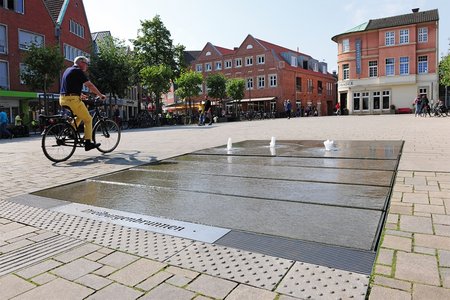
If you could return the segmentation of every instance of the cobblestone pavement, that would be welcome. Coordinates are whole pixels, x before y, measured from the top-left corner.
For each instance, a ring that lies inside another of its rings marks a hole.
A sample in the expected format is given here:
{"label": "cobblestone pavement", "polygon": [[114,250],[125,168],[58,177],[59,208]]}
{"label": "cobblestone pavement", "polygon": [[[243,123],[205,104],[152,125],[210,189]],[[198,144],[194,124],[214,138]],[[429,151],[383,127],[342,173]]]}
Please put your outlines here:
{"label": "cobblestone pavement", "polygon": [[[67,163],[51,164],[41,152],[39,136],[9,140],[0,140],[0,299],[250,299],[302,299],[302,284],[309,285],[310,279],[291,284],[298,286],[290,290],[289,284],[302,269],[310,269],[306,264],[252,254],[253,258],[280,265],[260,276],[268,284],[255,284],[252,280],[236,279],[232,276],[217,276],[197,270],[178,267],[176,262],[150,257],[142,252],[131,250],[130,243],[162,241],[165,252],[190,245],[200,261],[219,249],[212,245],[195,243],[162,235],[148,236],[137,230],[121,229],[111,224],[98,224],[107,232],[119,231],[119,236],[128,235],[127,242],[121,247],[109,247],[108,236],[95,237],[95,232],[82,231],[88,224],[84,220],[53,213],[51,223],[44,220],[49,211],[5,201],[9,198],[158,160],[202,149],[226,144],[229,136],[235,142],[255,139],[260,140],[272,138],[295,140],[404,140],[405,143],[377,258],[370,280],[370,299],[450,299],[450,154],[450,118],[416,118],[412,115],[383,115],[379,116],[351,116],[283,119],[215,124],[209,127],[177,126],[125,131],[121,143],[114,153],[103,155],[94,151],[86,152],[78,150]],[[313,298],[333,299],[350,297],[344,289],[326,294],[327,288],[317,285]],[[235,257],[249,255],[228,248],[222,262],[224,268],[232,267]],[[361,278],[354,274],[349,276],[352,289],[361,288],[358,282]],[[286,268],[283,276],[276,273]],[[277,282],[271,278],[282,276]]]}

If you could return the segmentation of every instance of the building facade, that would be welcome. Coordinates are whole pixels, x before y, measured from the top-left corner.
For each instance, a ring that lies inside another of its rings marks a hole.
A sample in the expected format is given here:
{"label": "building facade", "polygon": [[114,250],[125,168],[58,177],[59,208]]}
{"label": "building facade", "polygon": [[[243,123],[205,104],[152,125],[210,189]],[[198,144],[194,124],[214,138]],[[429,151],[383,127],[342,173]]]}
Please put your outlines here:
{"label": "building facade", "polygon": [[[241,111],[263,111],[267,113],[284,113],[284,100],[290,100],[294,112],[302,108],[316,108],[321,116],[332,114],[336,97],[335,88],[336,79],[327,70],[327,64],[314,59],[308,55],[295,51],[261,40],[248,35],[239,47],[228,49],[207,43],[199,55],[191,64],[192,69],[203,74],[204,78],[218,72],[224,74],[226,78],[243,78],[246,84],[245,96],[239,103]],[[198,99],[202,100],[207,94],[207,87],[203,84],[202,93]],[[233,104],[228,104],[228,109],[232,108]]]}
{"label": "building facade", "polygon": [[350,114],[376,114],[389,113],[398,108],[412,108],[412,103],[418,94],[425,94],[432,102],[439,99],[438,62],[438,28],[439,18],[437,9],[421,12],[415,8],[412,13],[396,16],[371,20],[331,38],[338,44],[338,98],[340,102],[341,108],[347,108]]}
{"label": "building facade", "polygon": [[[26,121],[37,117],[44,104],[43,95],[38,91],[33,91],[20,80],[20,73],[25,67],[22,63],[23,57],[31,43],[44,46],[59,45],[67,65],[72,65],[75,57],[79,55],[88,55],[91,51],[92,42],[91,35],[82,0],[26,0],[4,1],[0,0],[0,106],[9,111],[10,121],[20,112],[24,112]],[[49,112],[54,112],[57,104],[59,91],[59,82],[49,88],[50,97]]]}

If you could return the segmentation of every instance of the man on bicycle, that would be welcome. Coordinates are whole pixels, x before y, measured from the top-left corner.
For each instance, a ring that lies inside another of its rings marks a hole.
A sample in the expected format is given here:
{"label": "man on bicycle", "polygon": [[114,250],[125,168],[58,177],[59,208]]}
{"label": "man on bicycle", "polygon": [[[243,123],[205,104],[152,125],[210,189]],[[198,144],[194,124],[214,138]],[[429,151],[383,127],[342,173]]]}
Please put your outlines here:
{"label": "man on bicycle", "polygon": [[92,118],[82,100],[84,98],[81,93],[84,84],[92,92],[102,99],[106,99],[106,96],[101,93],[94,84],[90,81],[85,73],[88,67],[89,61],[87,57],[83,56],[79,56],[74,59],[74,65],[66,69],[62,77],[59,102],[61,106],[67,106],[72,110],[73,114],[77,116],[76,125],[77,127],[83,120],[84,126],[85,152],[91,150],[100,146],[100,143],[96,144],[92,142]]}

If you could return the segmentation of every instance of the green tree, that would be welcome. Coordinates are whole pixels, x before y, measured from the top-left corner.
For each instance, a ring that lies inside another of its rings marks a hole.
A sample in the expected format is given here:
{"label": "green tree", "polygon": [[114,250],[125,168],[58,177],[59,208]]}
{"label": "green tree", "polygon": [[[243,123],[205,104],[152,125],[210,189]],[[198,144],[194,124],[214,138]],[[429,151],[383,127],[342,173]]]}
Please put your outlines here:
{"label": "green tree", "polygon": [[173,74],[171,69],[165,65],[161,64],[157,66],[148,66],[143,68],[140,72],[140,76],[142,85],[147,87],[147,90],[151,92],[151,98],[155,101],[156,107],[156,113],[162,113],[161,104],[161,94],[167,93],[170,88],[170,80]]}
{"label": "green tree", "polygon": [[[174,46],[171,37],[170,31],[166,28],[161,20],[159,15],[157,15],[151,20],[141,21],[141,27],[138,32],[138,37],[133,42],[136,59],[135,63],[136,69],[141,70],[150,66],[158,66],[163,65],[172,71],[169,79],[174,80],[180,73],[183,67],[184,57],[182,53],[185,47],[180,45]],[[149,91],[155,95],[159,89]],[[161,112],[161,107],[159,107],[157,102],[157,110]],[[155,85],[147,85],[148,89]],[[140,70],[137,74],[141,74]],[[147,80],[139,80],[143,82]]]}
{"label": "green tree", "polygon": [[244,79],[240,78],[234,78],[228,80],[226,86],[226,92],[228,96],[232,99],[236,101],[235,104],[235,116],[238,117],[237,105],[244,96],[245,87],[245,83]]}
{"label": "green tree", "polygon": [[223,99],[226,98],[226,86],[227,80],[225,76],[221,73],[216,73],[211,75],[206,78],[206,84],[208,88],[208,94],[209,96],[220,100],[221,103],[223,103]]}
{"label": "green tree", "polygon": [[445,101],[447,101],[447,94],[448,86],[450,86],[450,55],[446,55],[448,56],[442,58],[441,62],[439,64],[439,74],[440,84],[445,87]]}
{"label": "green tree", "polygon": [[202,74],[191,70],[187,70],[181,74],[179,78],[177,78],[175,82],[177,86],[177,90],[175,92],[179,97],[185,100],[186,110],[186,115],[188,115],[188,103],[191,109],[191,98],[200,94],[201,90],[199,86],[203,83],[203,78]]}
{"label": "green tree", "polygon": [[103,94],[109,94],[111,104],[111,98],[117,99],[117,97],[122,98],[124,97],[127,89],[132,84],[131,79],[133,74],[131,57],[130,57],[128,49],[123,41],[114,38],[110,36],[107,36],[97,42],[97,51],[92,54],[91,60],[91,64],[89,69],[92,81],[99,89]]}
{"label": "green tree", "polygon": [[44,94],[44,110],[46,114],[48,111],[47,98],[48,88],[54,84],[59,78],[60,74],[64,67],[64,58],[61,53],[60,49],[56,46],[41,47],[33,44],[31,44],[28,50],[25,54],[24,61],[25,67],[20,76],[23,81],[34,90],[42,91]]}

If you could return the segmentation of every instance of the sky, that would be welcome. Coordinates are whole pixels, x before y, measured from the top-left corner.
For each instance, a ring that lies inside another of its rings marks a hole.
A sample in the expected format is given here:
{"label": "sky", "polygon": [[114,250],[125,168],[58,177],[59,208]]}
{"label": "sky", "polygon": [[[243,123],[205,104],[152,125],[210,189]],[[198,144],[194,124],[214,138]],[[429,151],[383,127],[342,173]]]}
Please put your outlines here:
{"label": "sky", "polygon": [[337,44],[331,40],[333,36],[344,32],[371,19],[374,19],[410,13],[412,8],[420,8],[420,11],[439,9],[439,56],[448,55],[450,34],[450,0],[353,0],[344,1],[330,0],[279,0],[275,1],[263,0],[102,0],[83,0],[91,32],[110,31],[113,36],[125,41],[136,38],[142,21],[151,20],[158,14],[165,26],[170,32],[174,45],[181,44],[188,50],[202,50],[207,43],[230,49],[240,46],[249,33],[256,38],[293,50],[297,50],[327,63],[329,71],[337,70]]}

